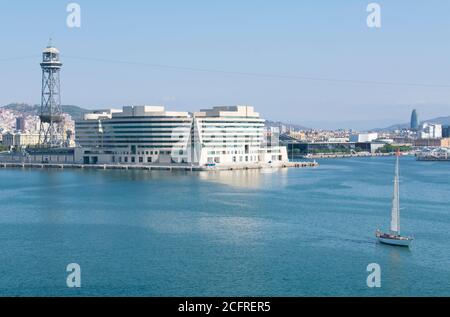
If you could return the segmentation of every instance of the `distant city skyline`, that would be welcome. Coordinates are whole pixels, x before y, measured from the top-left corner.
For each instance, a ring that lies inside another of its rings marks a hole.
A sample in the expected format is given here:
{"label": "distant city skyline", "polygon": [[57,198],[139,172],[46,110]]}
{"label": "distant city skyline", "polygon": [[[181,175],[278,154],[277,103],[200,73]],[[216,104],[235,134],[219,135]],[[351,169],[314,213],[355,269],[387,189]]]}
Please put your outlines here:
{"label": "distant city skyline", "polygon": [[191,110],[219,105],[247,104],[254,106],[268,119],[318,128],[339,128],[370,129],[408,121],[412,110],[417,109],[422,119],[450,115],[450,44],[446,39],[450,34],[450,2],[438,0],[422,3],[403,0],[394,2],[381,1],[383,25],[381,29],[369,29],[365,23],[367,15],[366,6],[370,1],[354,0],[336,3],[286,1],[282,2],[230,1],[214,4],[208,1],[149,1],[130,4],[101,1],[78,1],[82,10],[82,24],[80,29],[69,29],[65,23],[67,15],[65,2],[56,5],[49,0],[34,3],[0,1],[2,15],[0,31],[5,49],[0,54],[0,64],[2,68],[0,105],[16,102],[40,103],[40,53],[52,36],[54,45],[62,51],[62,103],[91,108],[121,107],[125,105],[159,104],[171,109]]}

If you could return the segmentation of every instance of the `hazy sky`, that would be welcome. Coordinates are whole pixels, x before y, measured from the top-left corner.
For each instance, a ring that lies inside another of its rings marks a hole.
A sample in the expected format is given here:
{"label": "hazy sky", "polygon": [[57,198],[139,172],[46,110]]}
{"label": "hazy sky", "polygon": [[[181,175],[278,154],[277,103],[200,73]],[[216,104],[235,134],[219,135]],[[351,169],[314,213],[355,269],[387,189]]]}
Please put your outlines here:
{"label": "hazy sky", "polygon": [[[354,0],[265,1],[259,0],[205,0],[115,1],[81,0],[81,28],[68,28],[66,6],[70,1],[55,0],[23,1],[0,0],[0,67],[0,104],[15,102],[40,103],[40,54],[51,36],[62,55],[62,104],[73,104],[91,108],[119,107],[123,105],[164,104],[170,109],[193,110],[216,105],[251,104],[268,119],[285,121],[315,127],[334,128],[339,127],[370,128],[408,121],[412,109],[417,108],[422,118],[450,115],[450,0],[410,1],[402,0],[378,1],[382,9],[382,29],[369,29],[366,24],[368,1]],[[414,85],[396,85],[387,83],[418,84]],[[330,79],[343,81],[311,80]]]}

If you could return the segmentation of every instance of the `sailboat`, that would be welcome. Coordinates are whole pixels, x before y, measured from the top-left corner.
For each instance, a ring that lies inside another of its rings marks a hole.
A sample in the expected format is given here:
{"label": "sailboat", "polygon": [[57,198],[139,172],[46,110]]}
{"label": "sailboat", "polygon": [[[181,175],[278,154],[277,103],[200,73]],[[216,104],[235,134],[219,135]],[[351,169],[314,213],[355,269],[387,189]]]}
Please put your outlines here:
{"label": "sailboat", "polygon": [[409,247],[414,239],[411,237],[402,236],[400,229],[400,197],[399,174],[399,161],[400,153],[401,152],[397,151],[396,159],[396,163],[394,183],[394,190],[392,206],[391,223],[390,233],[384,233],[380,230],[377,230],[376,235],[380,243],[397,246]]}

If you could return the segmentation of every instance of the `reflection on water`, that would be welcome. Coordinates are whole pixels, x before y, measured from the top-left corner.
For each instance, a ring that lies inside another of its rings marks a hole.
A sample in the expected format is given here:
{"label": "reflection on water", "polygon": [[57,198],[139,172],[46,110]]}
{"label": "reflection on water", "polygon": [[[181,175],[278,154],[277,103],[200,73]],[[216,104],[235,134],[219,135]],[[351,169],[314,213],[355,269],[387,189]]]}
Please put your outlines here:
{"label": "reflection on water", "polygon": [[287,184],[286,174],[288,173],[288,169],[264,169],[260,170],[255,169],[251,170],[240,170],[228,171],[206,172],[200,172],[199,175],[200,180],[205,181],[215,182],[230,186],[252,189],[256,189],[263,188],[268,185],[273,186],[286,186]]}
{"label": "reflection on water", "polygon": [[199,224],[201,231],[209,235],[211,235],[220,239],[225,243],[244,244],[252,243],[265,234],[264,228],[270,227],[270,222],[266,220],[252,217],[233,217],[229,216],[227,217],[203,217],[199,220]]}

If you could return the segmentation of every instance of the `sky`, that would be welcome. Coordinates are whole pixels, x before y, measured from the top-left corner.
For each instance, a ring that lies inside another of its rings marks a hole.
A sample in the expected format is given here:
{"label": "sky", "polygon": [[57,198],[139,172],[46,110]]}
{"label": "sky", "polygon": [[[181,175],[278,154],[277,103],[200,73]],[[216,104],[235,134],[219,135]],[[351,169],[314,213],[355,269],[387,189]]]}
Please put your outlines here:
{"label": "sky", "polygon": [[373,1],[351,0],[208,0],[120,1],[78,0],[81,10],[81,28],[68,28],[66,21],[68,14],[66,7],[72,1],[56,0],[24,1],[0,0],[0,105],[16,102],[39,103],[41,82],[40,61],[42,49],[46,47],[51,36],[54,45],[60,49],[63,66],[61,73],[62,103],[91,108],[119,108],[125,105],[165,105],[168,109],[190,111],[220,105],[251,105],[267,119],[300,124],[310,127],[331,129],[340,128],[369,129],[408,121],[412,110],[416,108],[423,119],[450,115],[450,0],[394,0],[377,1],[381,8],[381,28],[368,28],[366,6]]}

